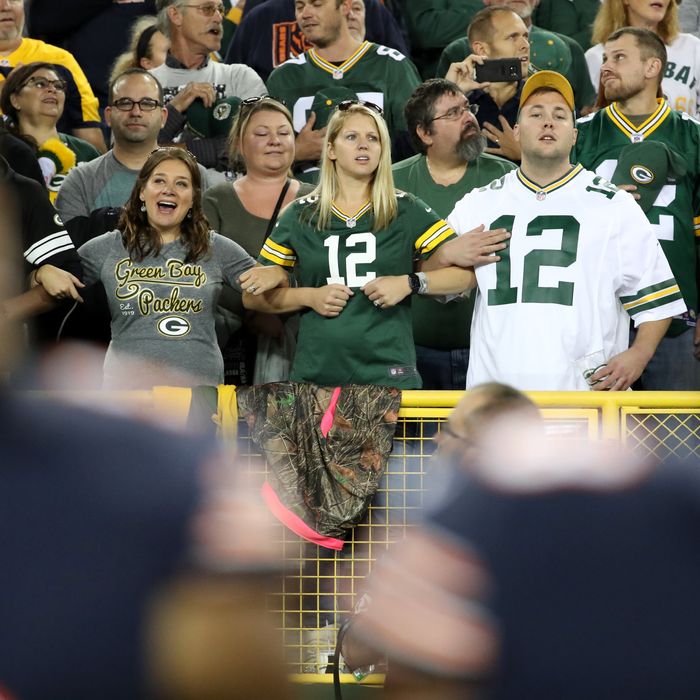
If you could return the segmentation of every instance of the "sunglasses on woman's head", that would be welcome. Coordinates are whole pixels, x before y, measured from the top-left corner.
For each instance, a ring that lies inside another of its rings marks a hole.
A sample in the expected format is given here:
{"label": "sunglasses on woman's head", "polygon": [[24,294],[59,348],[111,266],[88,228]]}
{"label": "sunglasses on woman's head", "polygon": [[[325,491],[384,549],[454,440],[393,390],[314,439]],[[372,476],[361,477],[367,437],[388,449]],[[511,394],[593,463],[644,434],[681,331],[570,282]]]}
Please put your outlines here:
{"label": "sunglasses on woman's head", "polygon": [[287,107],[286,103],[283,99],[269,95],[264,95],[260,96],[255,96],[247,98],[241,101],[240,106],[241,108],[245,107],[249,107],[260,102],[268,100],[274,101],[279,103]]}
{"label": "sunglasses on woman's head", "polygon": [[350,109],[353,105],[360,105],[366,107],[370,109],[379,115],[383,117],[383,109],[379,106],[374,103],[368,101],[358,100],[344,100],[337,105],[337,109],[340,111],[346,111]]}

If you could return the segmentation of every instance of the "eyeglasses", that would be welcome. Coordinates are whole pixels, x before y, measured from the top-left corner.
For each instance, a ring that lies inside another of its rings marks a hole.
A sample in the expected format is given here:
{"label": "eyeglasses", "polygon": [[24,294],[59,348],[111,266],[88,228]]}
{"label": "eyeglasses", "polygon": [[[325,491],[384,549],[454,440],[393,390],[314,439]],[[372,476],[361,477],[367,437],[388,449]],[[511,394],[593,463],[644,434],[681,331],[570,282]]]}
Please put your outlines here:
{"label": "eyeglasses", "polygon": [[134,106],[138,106],[141,111],[145,112],[149,112],[154,110],[162,104],[159,101],[152,98],[143,98],[137,101],[126,97],[115,100],[111,105],[119,110],[126,112],[133,110]]}
{"label": "eyeglasses", "polygon": [[366,107],[370,109],[379,115],[383,117],[383,109],[374,103],[368,101],[358,100],[346,100],[340,102],[337,106],[338,111],[346,111],[350,109],[353,105],[360,105]]}
{"label": "eyeglasses", "polygon": [[201,14],[206,17],[212,17],[218,12],[222,17],[226,17],[226,7],[222,4],[206,3],[201,5],[193,4],[184,4],[180,6],[196,9]]}
{"label": "eyeglasses", "polygon": [[479,105],[475,104],[466,103],[460,106],[456,106],[449,109],[442,115],[435,117],[430,120],[431,122],[442,119],[449,121],[454,121],[461,118],[466,111],[470,111],[475,116],[479,110]]}
{"label": "eyeglasses", "polygon": [[52,80],[47,78],[39,77],[30,77],[25,82],[20,89],[26,87],[35,87],[40,90],[52,87],[59,92],[65,92],[67,88],[67,82],[61,79]]}

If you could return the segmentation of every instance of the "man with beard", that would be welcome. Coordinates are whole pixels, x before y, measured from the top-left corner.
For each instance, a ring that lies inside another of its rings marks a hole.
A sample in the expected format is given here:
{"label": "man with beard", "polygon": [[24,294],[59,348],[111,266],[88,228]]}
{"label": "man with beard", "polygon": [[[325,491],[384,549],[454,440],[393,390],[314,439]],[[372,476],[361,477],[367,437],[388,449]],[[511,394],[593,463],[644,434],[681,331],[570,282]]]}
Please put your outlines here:
{"label": "man with beard", "polygon": [[[442,79],[431,79],[418,86],[406,104],[405,117],[412,143],[418,154],[394,165],[393,170],[396,186],[419,197],[443,217],[448,217],[458,200],[473,189],[487,184],[516,167],[508,161],[483,153],[486,142],[475,117],[475,109],[456,84]],[[465,384],[469,353],[470,327],[474,304],[474,294],[449,304],[442,304],[426,295],[415,295],[412,301],[414,338],[416,345],[417,366],[425,389],[463,390]],[[501,242],[502,236],[492,233],[478,233],[469,240],[474,243],[473,260],[463,262],[468,265],[494,262],[495,258],[487,254],[505,247]]]}
{"label": "man with beard", "polygon": [[[528,27],[518,14],[507,7],[499,6],[486,7],[475,15],[468,29],[468,37],[473,53],[459,62],[451,64],[445,76],[459,86],[479,109],[478,123],[486,133],[490,151],[515,162],[520,161],[520,149],[512,133],[517,118],[520,93],[530,68],[530,47]],[[491,59],[517,58],[520,62],[520,80],[515,81],[478,83],[475,79],[475,67]]]}
{"label": "man with beard", "polygon": [[[661,95],[660,88],[666,62],[666,48],[657,35],[646,29],[626,27],[614,32],[605,43],[601,82],[608,107],[577,122],[579,133],[573,156],[584,166],[604,177],[634,190],[640,195],[652,187],[651,196],[644,195],[640,202],[668,260],[689,311],[674,318],[669,329],[641,378],[642,388],[649,390],[700,390],[700,333],[696,321],[698,306],[698,287],[697,236],[700,225],[698,206],[700,190],[700,124],[683,112],[673,110]],[[652,150],[661,156],[651,156]]]}
{"label": "man with beard", "polygon": [[[570,152],[576,140],[573,90],[564,77],[553,71],[540,71],[529,78],[522,90],[515,136],[522,149],[522,166],[484,187],[467,194],[456,206],[448,220],[457,232],[467,232],[482,224],[488,229],[506,228],[512,235],[497,264],[475,267],[478,290],[473,321],[467,387],[490,381],[507,383],[521,390],[625,390],[640,376],[668,328],[672,317],[686,312],[681,292],[648,221],[630,194],[619,189],[601,177],[570,162]],[[633,318],[638,332],[629,348],[629,318]],[[435,262],[450,259],[450,245]]]}

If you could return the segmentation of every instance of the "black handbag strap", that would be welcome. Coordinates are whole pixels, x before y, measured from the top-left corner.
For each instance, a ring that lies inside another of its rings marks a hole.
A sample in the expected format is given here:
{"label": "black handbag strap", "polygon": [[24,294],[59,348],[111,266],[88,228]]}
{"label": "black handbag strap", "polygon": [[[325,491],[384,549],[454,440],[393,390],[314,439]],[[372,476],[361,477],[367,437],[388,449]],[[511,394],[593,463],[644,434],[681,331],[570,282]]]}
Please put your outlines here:
{"label": "black handbag strap", "polygon": [[268,238],[277,219],[285,197],[288,190],[291,184],[291,179],[287,178],[277,201],[272,215],[269,221],[265,235],[265,240]]}

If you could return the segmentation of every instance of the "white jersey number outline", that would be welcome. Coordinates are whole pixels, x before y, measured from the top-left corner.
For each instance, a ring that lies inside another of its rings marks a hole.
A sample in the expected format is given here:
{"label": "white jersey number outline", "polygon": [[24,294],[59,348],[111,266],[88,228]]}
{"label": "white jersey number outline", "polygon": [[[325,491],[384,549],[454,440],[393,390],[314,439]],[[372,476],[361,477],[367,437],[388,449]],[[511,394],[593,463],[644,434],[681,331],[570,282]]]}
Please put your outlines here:
{"label": "white jersey number outline", "polygon": [[[324,246],[328,248],[328,263],[330,275],[326,278],[327,284],[341,284],[353,288],[358,288],[371,281],[376,279],[376,272],[370,271],[362,275],[357,274],[357,266],[373,263],[376,259],[376,237],[370,232],[352,234],[346,237],[335,235],[328,236],[324,242]],[[340,276],[340,245],[341,239],[344,243],[344,249],[358,247],[363,245],[365,250],[344,254],[346,277]]]}

